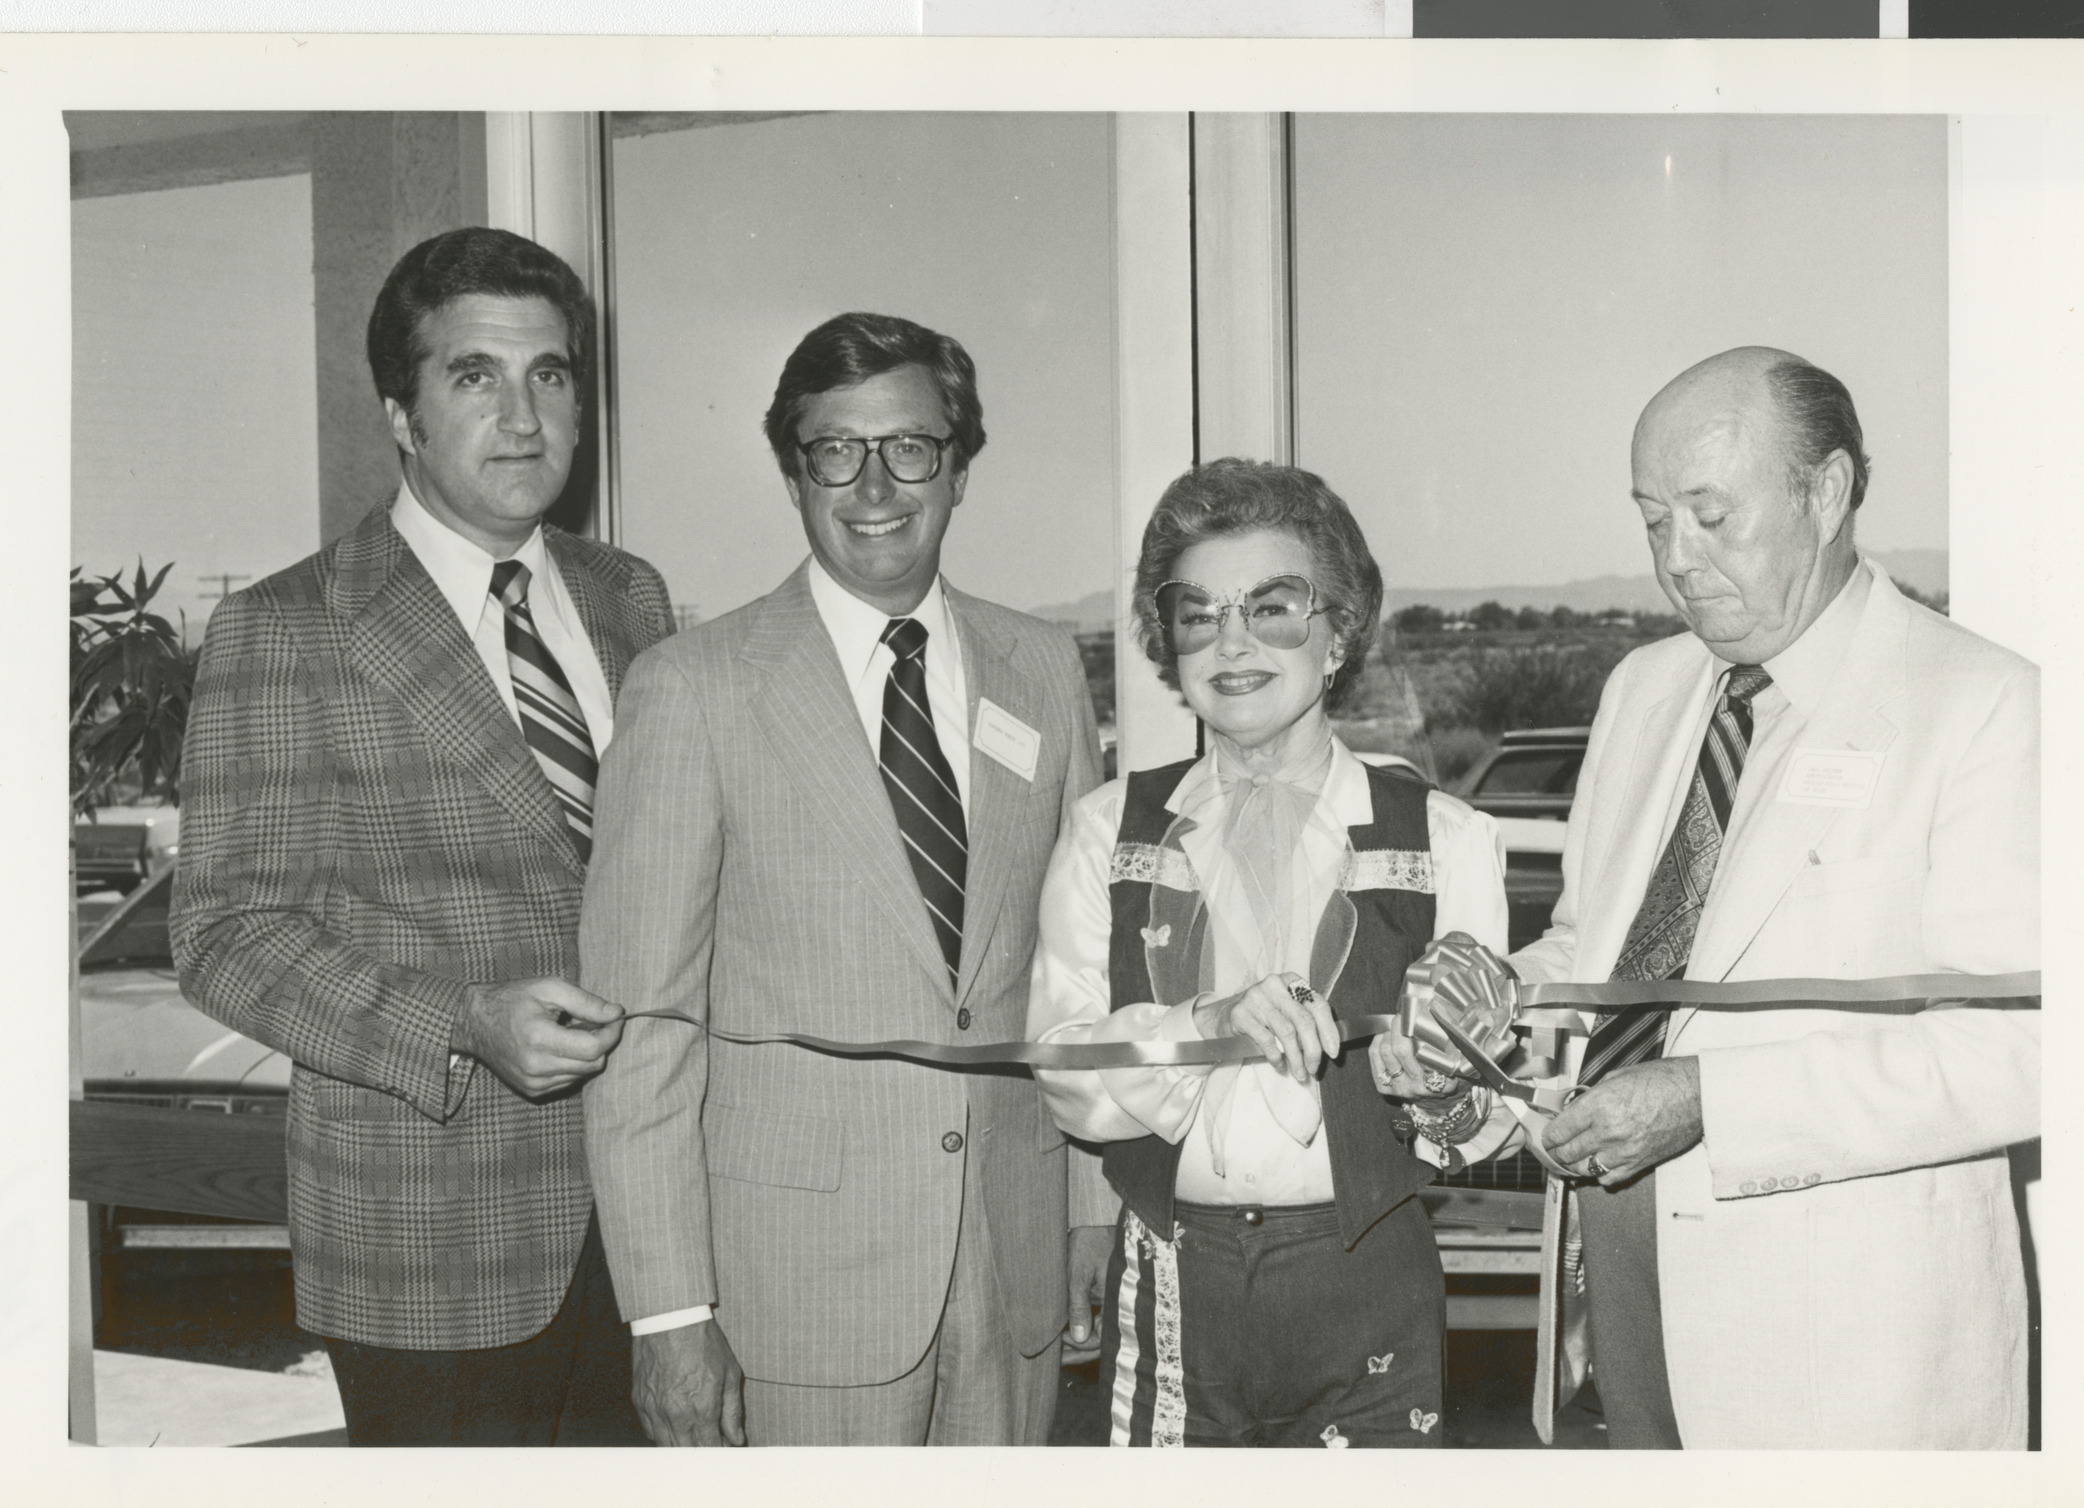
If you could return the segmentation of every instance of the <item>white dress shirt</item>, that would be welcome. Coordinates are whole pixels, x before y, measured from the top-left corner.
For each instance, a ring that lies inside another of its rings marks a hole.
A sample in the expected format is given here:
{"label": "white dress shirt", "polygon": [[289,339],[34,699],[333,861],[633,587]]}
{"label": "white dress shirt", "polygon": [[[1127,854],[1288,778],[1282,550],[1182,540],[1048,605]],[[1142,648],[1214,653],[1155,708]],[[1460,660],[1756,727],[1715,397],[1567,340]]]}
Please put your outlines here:
{"label": "white dress shirt", "polygon": [[[892,618],[839,586],[813,556],[808,565],[808,580],[815,607],[834,647],[873,757],[880,749],[884,691],[896,654],[880,639]],[[953,773],[966,818],[970,785],[970,740],[968,734],[966,684],[958,640],[938,576],[919,605],[906,615],[928,630],[924,654],[929,706],[940,747]],[[713,1306],[701,1305],[632,1321],[632,1335],[645,1335],[699,1323],[713,1318]]]}
{"label": "white dress shirt", "polygon": [[[813,556],[808,566],[808,581],[814,604],[835,648],[872,754],[880,750],[885,688],[896,655],[880,639],[893,618],[839,586]],[[953,773],[966,818],[970,785],[970,746],[966,684],[959,643],[940,580],[937,576],[923,600],[906,616],[919,622],[928,634],[924,655],[929,706],[940,748]]]}
{"label": "white dress shirt", "polygon": [[[520,722],[505,641],[503,609],[491,597],[491,572],[498,559],[433,516],[403,482],[391,513],[393,524],[456,613],[466,635],[470,638],[510,715]],[[538,527],[512,556],[529,570],[528,604],[540,638],[563,670],[584,715],[597,758],[606,748],[612,734],[612,704],[604,672]]]}
{"label": "white dress shirt", "polygon": [[[1301,1144],[1277,1119],[1268,1097],[1290,1091],[1264,1081],[1278,1071],[1261,1062],[1241,1073],[1227,1113],[1220,1164],[1207,1134],[1193,1134],[1212,1071],[1208,1065],[1035,1073],[1057,1122],[1074,1136],[1104,1142],[1157,1134],[1182,1146],[1175,1193],[1199,1203],[1280,1205],[1328,1202],[1334,1195],[1327,1135],[1321,1129]],[[1170,1007],[1144,1002],[1111,1011],[1109,870],[1126,796],[1126,781],[1116,779],[1080,801],[1052,859],[1041,902],[1040,935],[1032,979],[1028,1035],[1042,1042],[1193,1041],[1201,1037],[1191,1014],[1202,995]],[[1459,930],[1503,954],[1507,935],[1503,842],[1494,819],[1437,790],[1426,797],[1436,914],[1434,936]],[[1338,883],[1346,829],[1374,819],[1365,766],[1337,741],[1315,814],[1303,833],[1293,903],[1311,924],[1287,928],[1286,970],[1307,977],[1315,924]],[[1232,947],[1228,928],[1211,927],[1214,996],[1233,994],[1260,978],[1256,965]],[[1180,840],[1197,875],[1212,875],[1223,864],[1219,807]],[[1212,753],[1188,772],[1166,805],[1175,812],[1222,799]],[[1504,1144],[1514,1124],[1501,1106],[1463,1153],[1480,1158]],[[1371,1003],[1384,1013],[1395,1010],[1394,999]]]}

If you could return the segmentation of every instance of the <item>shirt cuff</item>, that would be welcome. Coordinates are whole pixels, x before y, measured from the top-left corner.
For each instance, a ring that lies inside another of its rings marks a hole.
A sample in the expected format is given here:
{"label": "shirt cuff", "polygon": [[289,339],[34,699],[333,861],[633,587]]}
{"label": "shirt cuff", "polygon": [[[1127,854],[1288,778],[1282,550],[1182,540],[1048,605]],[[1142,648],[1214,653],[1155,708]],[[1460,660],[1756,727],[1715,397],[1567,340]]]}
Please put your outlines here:
{"label": "shirt cuff", "polygon": [[647,1335],[690,1326],[713,1319],[713,1305],[704,1304],[648,1317],[630,1322],[630,1331],[633,1336]]}

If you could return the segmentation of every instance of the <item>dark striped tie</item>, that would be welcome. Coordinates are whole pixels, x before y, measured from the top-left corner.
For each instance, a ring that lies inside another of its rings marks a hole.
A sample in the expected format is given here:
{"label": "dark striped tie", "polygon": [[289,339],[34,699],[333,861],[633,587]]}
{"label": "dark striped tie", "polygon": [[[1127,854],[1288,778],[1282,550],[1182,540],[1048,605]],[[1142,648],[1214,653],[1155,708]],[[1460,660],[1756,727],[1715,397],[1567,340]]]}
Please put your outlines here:
{"label": "dark striped tie", "polygon": [[[1656,980],[1682,977],[1687,967],[1692,943],[1713,877],[1752,732],[1751,702],[1772,680],[1760,666],[1733,666],[1704,739],[1680,818],[1652,876],[1611,976],[1615,980]],[[1619,1068],[1661,1056],[1669,1007],[1600,1017],[1592,1033],[1579,1074],[1579,1084],[1589,1086]]]}
{"label": "dark striped tie", "polygon": [[507,560],[494,565],[490,592],[502,605],[509,667],[523,735],[562,806],[581,860],[590,860],[593,803],[598,771],[596,754],[581,707],[566,676],[537,631],[527,599],[531,573],[519,561]]}
{"label": "dark striped tie", "polygon": [[914,619],[894,618],[880,637],[896,656],[885,687],[879,759],[880,768],[916,880],[926,904],[953,984],[959,975],[967,860],[965,819],[954,777],[937,739],[929,707],[924,660],[928,631]]}

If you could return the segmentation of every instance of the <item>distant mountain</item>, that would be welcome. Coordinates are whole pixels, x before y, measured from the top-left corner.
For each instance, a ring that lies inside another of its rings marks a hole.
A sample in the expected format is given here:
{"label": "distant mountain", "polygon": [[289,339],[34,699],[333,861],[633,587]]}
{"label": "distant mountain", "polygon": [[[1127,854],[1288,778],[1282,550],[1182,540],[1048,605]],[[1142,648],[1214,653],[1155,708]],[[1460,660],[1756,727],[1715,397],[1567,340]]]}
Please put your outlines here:
{"label": "distant mountain", "polygon": [[[1464,611],[1490,600],[1509,608],[1565,606],[1584,613],[1612,609],[1670,612],[1670,605],[1652,574],[1637,576],[1610,575],[1545,586],[1494,586],[1475,588],[1391,588],[1388,593],[1387,612],[1421,602],[1448,611]],[[1948,592],[1948,551],[1935,549],[1872,551],[1873,557],[1894,579],[1928,596]]]}
{"label": "distant mountain", "polygon": [[[1671,610],[1653,575],[1636,576],[1607,575],[1552,585],[1521,585],[1468,588],[1389,588],[1385,612],[1422,602],[1446,611],[1464,611],[1490,600],[1509,608],[1565,606],[1581,612],[1596,612],[1610,608],[1659,612]],[[1894,579],[1930,597],[1947,593],[1949,580],[1949,552],[1940,548],[1872,552],[1874,558]],[[1034,616],[1071,625],[1085,633],[1114,626],[1114,593],[1102,590],[1069,603],[1052,604],[1028,609]]]}
{"label": "distant mountain", "polygon": [[1070,625],[1078,632],[1095,632],[1114,627],[1114,593],[1110,590],[1103,590],[1086,595],[1074,602],[1045,605],[1027,609],[1033,616]]}

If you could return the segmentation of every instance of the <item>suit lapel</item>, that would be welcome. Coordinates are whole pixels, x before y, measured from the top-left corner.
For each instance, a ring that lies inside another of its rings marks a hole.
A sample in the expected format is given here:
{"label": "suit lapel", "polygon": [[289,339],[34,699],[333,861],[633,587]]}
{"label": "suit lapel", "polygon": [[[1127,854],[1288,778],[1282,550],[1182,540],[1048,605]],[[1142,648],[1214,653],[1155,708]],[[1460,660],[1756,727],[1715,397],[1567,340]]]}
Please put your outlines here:
{"label": "suit lapel", "polygon": [[544,526],[545,547],[557,565],[559,575],[573,603],[605,679],[611,702],[619,695],[623,675],[638,649],[628,630],[628,615],[624,612],[627,572],[608,562],[605,568],[595,563],[597,557],[582,554],[576,542],[563,531]]}
{"label": "suit lapel", "polygon": [[[956,1000],[966,999],[986,958],[1016,855],[1018,831],[1033,784],[975,747],[973,735],[969,759],[968,860],[962,960]],[[944,592],[960,638],[966,690],[968,729],[976,729],[980,701],[986,698],[1030,727],[1040,729],[1042,720],[1030,679],[1012,664],[1012,643],[975,610],[974,600],[944,585]]]}
{"label": "suit lapel", "polygon": [[1714,680],[1705,649],[1698,660],[1666,683],[1664,695],[1646,706],[1636,721],[1635,745],[1626,771],[1615,787],[1591,794],[1590,809],[1609,814],[1604,829],[1588,835],[1588,842],[1600,845],[1583,866],[1588,894],[1626,899],[1624,903],[1600,907],[1594,912],[1604,923],[1587,942],[1585,955],[1602,979],[1611,972],[1665,845],[1665,819],[1670,809],[1656,802],[1679,799],[1700,747],[1695,732]]}
{"label": "suit lapel", "polygon": [[[1695,945],[1688,974],[1697,979],[1723,979],[1737,962],[1844,809],[1779,802],[1776,791],[1762,786],[1742,790]],[[1795,747],[1884,753],[1900,731],[1886,710],[1903,695],[1907,682],[1905,639],[1907,617],[1894,591],[1877,578],[1855,634],[1818,714],[1798,731]]]}
{"label": "suit lapel", "polygon": [[[811,597],[806,568],[801,568],[763,602],[740,655],[766,673],[766,685],[753,701],[754,717],[774,754],[777,769],[810,799],[825,823],[835,853],[856,870],[945,995],[948,989],[946,964],[908,861],[885,787],[829,635]],[[974,874],[977,862],[973,842],[969,866]]]}
{"label": "suit lapel", "polygon": [[581,868],[562,810],[451,607],[385,514],[376,514],[359,527],[342,557],[337,601],[350,616],[348,657],[371,683],[385,689],[420,727],[431,744],[474,771],[519,827],[536,831],[561,854],[576,874]]}

